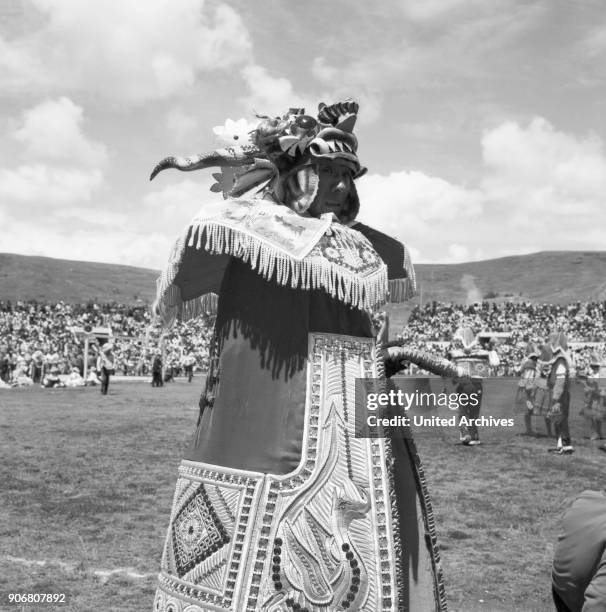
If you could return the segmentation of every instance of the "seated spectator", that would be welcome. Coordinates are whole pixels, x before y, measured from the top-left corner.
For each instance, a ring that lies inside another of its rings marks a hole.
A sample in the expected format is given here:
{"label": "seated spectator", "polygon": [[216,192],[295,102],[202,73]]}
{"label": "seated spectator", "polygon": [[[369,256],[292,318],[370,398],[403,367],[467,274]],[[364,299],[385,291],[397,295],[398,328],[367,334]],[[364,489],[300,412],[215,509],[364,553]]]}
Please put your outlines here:
{"label": "seated spectator", "polygon": [[93,386],[100,385],[101,381],[97,374],[95,370],[91,369],[88,373],[85,381],[85,385],[88,386]]}
{"label": "seated spectator", "polygon": [[41,386],[45,388],[61,387],[65,386],[60,377],[60,370],[57,365],[53,365],[43,378]]}
{"label": "seated spectator", "polygon": [[28,376],[29,368],[27,363],[24,358],[20,358],[17,362],[17,364],[12,376],[12,386],[20,387],[25,386],[29,386],[33,385],[32,379]]}
{"label": "seated spectator", "polygon": [[85,386],[85,382],[81,375],[77,366],[74,366],[70,374],[64,375],[62,377],[63,384],[67,387],[80,387]]}

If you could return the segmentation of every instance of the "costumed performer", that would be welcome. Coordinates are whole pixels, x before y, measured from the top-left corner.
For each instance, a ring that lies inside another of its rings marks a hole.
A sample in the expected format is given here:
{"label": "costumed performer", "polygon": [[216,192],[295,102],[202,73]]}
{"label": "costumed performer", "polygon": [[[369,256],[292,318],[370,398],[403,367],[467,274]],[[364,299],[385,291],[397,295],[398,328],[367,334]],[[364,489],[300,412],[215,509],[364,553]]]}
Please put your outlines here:
{"label": "costumed performer", "polygon": [[548,385],[548,378],[551,368],[551,361],[553,357],[551,349],[545,341],[539,348],[540,353],[537,362],[537,376],[535,380],[534,409],[533,415],[542,415],[545,423],[546,436],[549,438],[554,437],[553,429],[548,410],[549,406],[548,398],[549,394]]}
{"label": "costumed performer", "polygon": [[567,352],[568,345],[566,334],[557,331],[550,334],[547,344],[552,356],[548,363],[550,367],[547,378],[548,400],[548,411],[546,419],[553,425],[554,434],[557,439],[556,447],[549,450],[558,454],[570,454],[574,452],[574,447],[572,446],[569,427],[570,391],[571,382],[570,377],[570,358]]}
{"label": "costumed performer", "polygon": [[590,440],[597,440],[602,439],[602,425],[606,411],[606,390],[604,387],[604,381],[600,379],[606,372],[601,373],[602,365],[601,360],[595,352],[590,355],[589,369],[583,382],[584,386],[584,405],[581,413],[589,423],[590,429]]}
{"label": "costumed performer", "polygon": [[520,368],[521,388],[523,388],[525,404],[524,412],[525,434],[531,436],[536,435],[532,427],[532,417],[535,413],[536,380],[539,373],[538,363],[539,353],[537,346],[533,342],[529,342],[526,347],[526,357]]}
{"label": "costumed performer", "polygon": [[355,438],[355,378],[383,377],[383,351],[374,337],[370,313],[390,295],[393,300],[404,300],[414,292],[414,271],[404,245],[356,221],[359,205],[354,180],[366,171],[359,163],[354,126],[359,106],[351,100],[328,106],[321,104],[316,118],[295,107],[279,118],[262,117],[248,144],[188,158],[167,157],[153,170],[152,177],[165,168],[188,170],[221,167],[211,191],[222,192],[227,199],[201,211],[178,240],[159,284],[155,312],[167,323],[218,309],[206,386],[201,401],[196,434],[180,468],[154,605],[156,611],[188,612],[212,610],[287,612],[292,610],[445,611],[446,603],[431,507],[420,462],[412,440]]}
{"label": "costumed performer", "polygon": [[481,348],[478,337],[468,325],[463,325],[454,332],[452,343],[453,347],[450,352],[450,358],[464,372],[465,376],[457,377],[455,391],[458,395],[464,395],[471,399],[459,405],[458,418],[461,443],[466,446],[476,446],[481,444],[478,427],[476,421],[479,417],[482,408],[483,388],[482,378],[489,375],[489,351]]}

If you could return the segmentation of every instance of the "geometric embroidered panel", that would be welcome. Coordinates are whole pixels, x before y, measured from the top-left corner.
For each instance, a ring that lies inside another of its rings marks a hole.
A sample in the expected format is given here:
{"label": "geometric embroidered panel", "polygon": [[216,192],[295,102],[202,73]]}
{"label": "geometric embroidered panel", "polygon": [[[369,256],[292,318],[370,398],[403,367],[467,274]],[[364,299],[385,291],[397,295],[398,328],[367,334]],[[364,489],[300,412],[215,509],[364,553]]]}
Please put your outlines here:
{"label": "geometric embroidered panel", "polygon": [[200,485],[187,500],[175,518],[172,527],[172,542],[177,571],[180,578],[209,556],[223,547],[230,539],[225,528],[215,511],[206,491],[204,484]]}

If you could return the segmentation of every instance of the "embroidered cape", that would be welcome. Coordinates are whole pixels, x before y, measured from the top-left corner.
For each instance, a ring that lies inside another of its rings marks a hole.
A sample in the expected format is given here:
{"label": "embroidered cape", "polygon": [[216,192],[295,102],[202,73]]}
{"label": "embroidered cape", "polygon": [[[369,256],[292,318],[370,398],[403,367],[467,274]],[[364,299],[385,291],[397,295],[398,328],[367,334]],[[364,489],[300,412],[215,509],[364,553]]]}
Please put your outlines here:
{"label": "embroidered cape", "polygon": [[301,216],[286,207],[267,200],[252,198],[227,200],[205,208],[194,218],[174,245],[167,267],[157,282],[157,295],[154,310],[167,326],[177,319],[188,319],[216,308],[216,297],[229,257],[238,257],[267,280],[273,278],[278,284],[305,289],[322,289],[343,302],[356,308],[369,310],[389,301],[402,301],[411,297],[416,289],[414,271],[407,249],[398,241],[360,223],[350,227],[332,222],[330,214],[319,218]]}
{"label": "embroidered cape", "polygon": [[412,296],[415,290],[414,270],[407,250],[400,242],[360,223],[350,227],[332,222],[329,215],[322,218],[304,217],[269,200],[241,198],[222,202],[205,208],[192,220],[174,246],[167,266],[157,284],[157,296],[154,310],[166,325],[177,319],[189,319],[216,307],[216,297],[229,257],[238,257],[266,279],[274,278],[279,284],[306,289],[322,288],[332,296],[356,308],[372,309],[388,301],[402,301]]}

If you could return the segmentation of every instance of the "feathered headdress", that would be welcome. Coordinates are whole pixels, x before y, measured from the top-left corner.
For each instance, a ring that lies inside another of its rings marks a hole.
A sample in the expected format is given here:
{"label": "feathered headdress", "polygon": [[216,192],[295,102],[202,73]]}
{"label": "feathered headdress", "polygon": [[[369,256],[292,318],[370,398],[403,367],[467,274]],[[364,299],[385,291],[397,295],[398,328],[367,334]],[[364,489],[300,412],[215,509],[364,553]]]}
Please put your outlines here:
{"label": "feathered headdress", "polygon": [[527,358],[537,358],[538,360],[539,354],[539,350],[537,346],[534,342],[531,341],[527,344],[525,353]]}
{"label": "feathered headdress", "polygon": [[340,163],[349,166],[355,179],[367,170],[360,165],[357,155],[358,142],[353,132],[359,107],[356,102],[349,100],[331,105],[320,103],[317,118],[305,114],[304,108],[292,108],[281,117],[258,116],[262,120],[251,134],[251,144],[223,148],[204,154],[187,157],[167,157],[158,163],[151,174],[150,181],[162,170],[173,168],[183,171],[190,171],[220,166],[222,172],[213,174],[217,182],[211,187],[211,191],[222,192],[224,197],[239,197],[254,189],[273,191],[279,181],[289,182],[290,192],[301,192],[293,207],[300,213],[309,208],[317,187],[317,175],[310,171],[311,164],[325,160]]}
{"label": "feathered headdress", "polygon": [[470,327],[465,326],[463,327],[459,327],[455,332],[453,336],[453,345],[457,348],[461,348],[467,355],[474,349],[478,348],[478,339],[476,335]]}
{"label": "feathered headdress", "polygon": [[590,366],[597,367],[601,367],[602,365],[602,361],[599,356],[596,352],[592,352],[590,356],[589,363]]}
{"label": "feathered headdress", "polygon": [[549,345],[554,353],[561,351],[566,351],[568,348],[568,342],[566,334],[558,331],[555,331],[550,334],[548,341]]}

